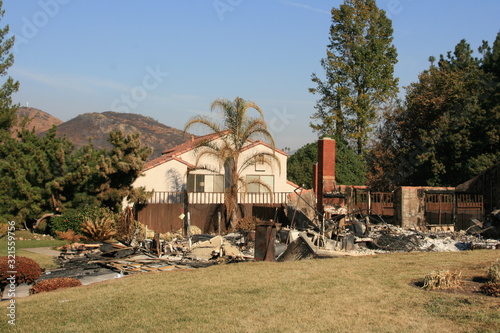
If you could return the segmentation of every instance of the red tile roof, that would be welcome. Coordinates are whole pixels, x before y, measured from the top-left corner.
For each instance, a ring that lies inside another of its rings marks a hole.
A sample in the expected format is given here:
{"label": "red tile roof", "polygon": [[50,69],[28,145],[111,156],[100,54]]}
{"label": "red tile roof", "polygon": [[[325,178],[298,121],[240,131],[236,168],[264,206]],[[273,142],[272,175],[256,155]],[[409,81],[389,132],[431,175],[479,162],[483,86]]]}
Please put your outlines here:
{"label": "red tile roof", "polygon": [[157,166],[172,160],[176,160],[187,165],[191,168],[195,166],[181,159],[179,156],[180,155],[194,149],[202,143],[206,141],[211,141],[219,137],[216,133],[206,135],[197,137],[192,136],[190,140],[169,149],[164,150],[161,156],[146,163],[143,168],[143,172],[151,169]]}
{"label": "red tile roof", "polygon": [[[187,166],[191,168],[195,168],[195,166],[183,160],[179,156],[185,153],[194,149],[204,142],[212,141],[219,138],[219,134],[214,133],[206,135],[197,137],[192,136],[190,140],[174,147],[167,149],[163,151],[161,156],[146,163],[143,168],[143,172],[151,169],[157,166],[172,160],[176,160],[187,165]],[[272,149],[272,146],[260,140],[259,141],[249,140],[251,143],[243,148],[243,150],[247,150],[260,144],[261,144]],[[284,155],[287,156],[289,155],[281,150],[275,148],[275,151]],[[225,131],[222,133],[226,133],[229,131]]]}
{"label": "red tile roof", "polygon": [[[254,147],[260,144],[265,146],[271,149],[273,149],[273,147],[269,144],[261,140],[253,141],[255,140],[247,140],[252,143],[246,146],[241,150],[244,151]],[[277,148],[274,148],[275,151],[282,154],[286,156],[290,156],[287,153]]]}

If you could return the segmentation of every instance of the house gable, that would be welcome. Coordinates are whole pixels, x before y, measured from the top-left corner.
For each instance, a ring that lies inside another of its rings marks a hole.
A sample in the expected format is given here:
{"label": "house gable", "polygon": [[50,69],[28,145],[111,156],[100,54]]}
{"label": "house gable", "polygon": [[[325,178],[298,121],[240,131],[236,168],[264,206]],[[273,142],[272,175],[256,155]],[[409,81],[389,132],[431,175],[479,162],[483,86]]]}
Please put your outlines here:
{"label": "house gable", "polygon": [[[214,175],[214,172],[196,168],[197,148],[204,142],[213,142],[220,139],[220,136],[216,134],[211,134],[195,138],[193,136],[191,140],[163,152],[163,155],[145,164],[143,171],[143,177],[139,177],[133,184],[134,187],[143,186],[148,190],[163,191],[182,191],[188,189],[188,173],[194,175]],[[286,180],[286,166],[288,154],[278,149],[274,149],[274,153],[279,163],[272,168],[265,163],[250,166],[244,169],[240,175],[246,180],[258,179],[266,183],[270,184],[275,192],[291,192],[295,188],[291,183]],[[273,154],[273,147],[265,142],[261,141],[248,140],[248,144],[243,148],[240,155],[243,161],[250,154],[263,150],[269,153]],[[219,170],[218,162],[207,159],[203,161],[208,165],[211,170]],[[207,186],[206,189],[219,189],[220,186]],[[191,177],[190,182],[197,182],[196,177]],[[196,187],[191,186],[191,188],[200,188],[200,186]],[[223,174],[222,170],[219,174]]]}

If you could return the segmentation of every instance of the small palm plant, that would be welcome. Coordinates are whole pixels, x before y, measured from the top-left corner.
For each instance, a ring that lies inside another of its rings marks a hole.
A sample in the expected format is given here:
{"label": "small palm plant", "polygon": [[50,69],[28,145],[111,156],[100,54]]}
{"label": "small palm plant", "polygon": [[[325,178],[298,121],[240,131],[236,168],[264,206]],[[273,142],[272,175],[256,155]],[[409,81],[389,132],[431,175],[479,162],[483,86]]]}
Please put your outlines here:
{"label": "small palm plant", "polygon": [[84,236],[89,240],[96,241],[104,241],[112,238],[116,233],[114,224],[114,220],[108,216],[101,216],[103,217],[87,218],[86,220],[81,226],[81,231]]}
{"label": "small palm plant", "polygon": [[[268,165],[272,168],[280,163],[274,153],[275,149],[274,139],[269,131],[262,111],[256,103],[238,97],[233,101],[226,99],[216,99],[211,105],[211,110],[220,112],[220,122],[208,116],[199,115],[189,120],[184,129],[186,131],[194,126],[199,126],[217,135],[218,140],[202,142],[197,149],[196,168],[206,170],[220,174],[224,170],[226,187],[225,196],[226,223],[234,228],[239,218],[237,200],[238,192],[242,190],[246,191],[249,184],[254,183],[258,184],[268,191],[273,191],[268,185],[258,180],[246,181],[242,176],[244,170],[259,163]],[[272,153],[264,151],[258,151],[242,158],[242,153],[245,147],[249,144],[249,140],[262,140],[272,147]],[[252,117],[248,115],[249,108],[257,111],[259,117]],[[207,163],[207,159],[217,160],[219,169],[214,168],[213,164]]]}

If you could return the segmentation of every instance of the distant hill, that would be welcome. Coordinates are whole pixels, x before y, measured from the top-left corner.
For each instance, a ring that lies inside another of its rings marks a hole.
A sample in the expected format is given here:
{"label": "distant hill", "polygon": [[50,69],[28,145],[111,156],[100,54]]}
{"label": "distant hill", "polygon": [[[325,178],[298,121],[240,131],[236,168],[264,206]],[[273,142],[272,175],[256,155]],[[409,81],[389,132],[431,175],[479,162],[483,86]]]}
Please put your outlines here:
{"label": "distant hill", "polygon": [[111,146],[107,141],[110,132],[119,130],[126,134],[140,131],[142,143],[153,148],[153,154],[149,157],[152,159],[160,156],[162,151],[180,144],[190,139],[191,135],[185,133],[181,130],[167,126],[149,117],[137,114],[129,113],[121,113],[108,111],[101,113],[85,113],[59,125],[57,129],[57,136],[64,136],[78,147],[87,144],[90,137],[97,148],[111,148]]}
{"label": "distant hill", "polygon": [[[35,108],[27,107],[21,107],[17,109],[18,123],[22,121],[26,117],[28,118],[28,122],[26,128],[30,130],[34,128],[36,133],[41,133],[46,131],[54,125],[59,125],[63,122],[59,119],[41,110]],[[20,130],[20,126],[15,126],[12,130],[14,134],[16,130]]]}

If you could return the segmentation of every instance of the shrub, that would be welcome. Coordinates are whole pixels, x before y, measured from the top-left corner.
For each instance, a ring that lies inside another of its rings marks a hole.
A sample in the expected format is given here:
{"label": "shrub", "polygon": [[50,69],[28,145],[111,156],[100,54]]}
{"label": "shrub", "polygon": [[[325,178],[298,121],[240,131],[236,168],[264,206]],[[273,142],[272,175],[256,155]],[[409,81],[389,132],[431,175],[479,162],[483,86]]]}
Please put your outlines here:
{"label": "shrub", "polygon": [[82,235],[77,234],[72,230],[67,230],[66,232],[56,231],[57,236],[60,240],[61,239],[68,241],[69,243],[73,243],[81,241]]}
{"label": "shrub", "polygon": [[79,286],[83,285],[78,279],[74,278],[60,277],[62,278],[56,278],[44,280],[36,283],[34,285],[29,291],[30,294],[34,294],[44,292],[52,291],[58,289]]}
{"label": "shrub", "polygon": [[496,283],[500,283],[500,259],[498,259],[495,263],[490,266],[488,270],[488,278],[491,282]]}
{"label": "shrub", "polygon": [[105,217],[110,217],[114,219],[114,215],[108,208],[102,207],[94,207],[88,206],[78,210],[69,210],[61,215],[51,217],[49,227],[53,235],[56,235],[56,231],[65,232],[72,229],[75,233],[79,233],[81,230],[81,226],[89,219],[93,219]]}
{"label": "shrub", "polygon": [[[31,284],[35,282],[40,276],[42,271],[38,263],[33,260],[29,258],[16,256],[15,259],[6,256],[4,257],[0,257],[0,297],[3,293],[5,287],[13,283],[17,286],[22,283]],[[14,275],[15,279],[11,281],[10,277],[13,275],[7,272],[13,271],[17,272]]]}
{"label": "shrub", "polygon": [[439,270],[437,271],[433,271],[424,277],[424,285],[421,287],[424,289],[446,289],[459,287],[462,283],[461,276],[461,272],[452,272],[445,270]]}
{"label": "shrub", "polygon": [[81,225],[84,221],[84,216],[82,216],[82,212],[76,211],[69,211],[61,215],[51,217],[49,224],[50,230],[53,236],[57,235],[57,232],[65,232],[71,230],[77,233],[79,230]]}
{"label": "shrub", "polygon": [[487,295],[496,297],[500,297],[500,283],[487,282],[480,287],[481,291]]}
{"label": "shrub", "polygon": [[88,218],[85,223],[81,225],[81,230],[86,239],[94,241],[102,241],[107,240],[113,237],[116,233],[114,226],[114,221],[109,217],[103,217],[99,218],[94,219]]}

